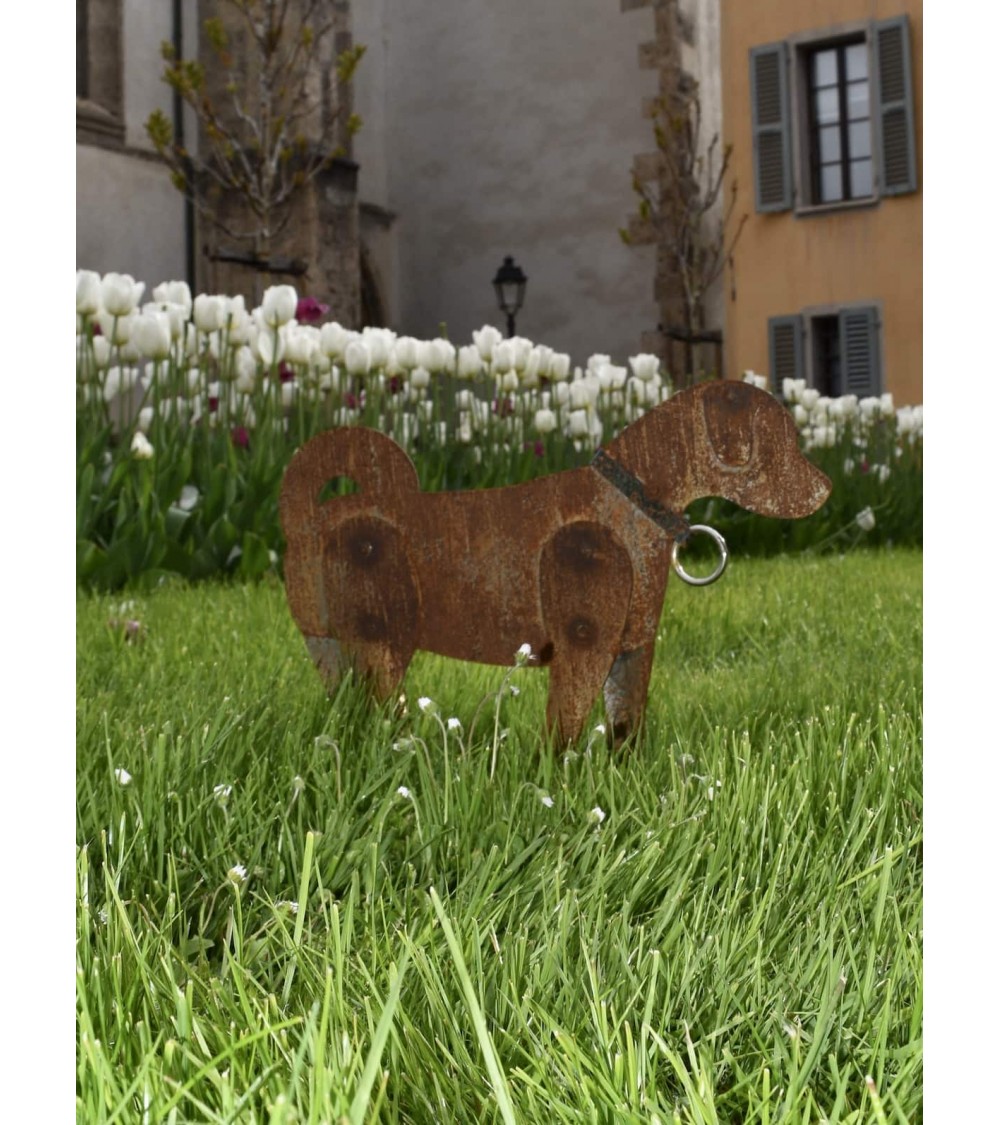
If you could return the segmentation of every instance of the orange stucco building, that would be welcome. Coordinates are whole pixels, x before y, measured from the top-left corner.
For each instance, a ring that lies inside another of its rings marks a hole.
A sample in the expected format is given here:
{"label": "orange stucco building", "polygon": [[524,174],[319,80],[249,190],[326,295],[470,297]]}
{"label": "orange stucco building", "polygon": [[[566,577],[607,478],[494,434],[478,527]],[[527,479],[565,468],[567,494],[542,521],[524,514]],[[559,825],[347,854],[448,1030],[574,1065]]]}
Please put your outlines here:
{"label": "orange stucco building", "polygon": [[827,395],[892,393],[897,405],[922,403],[922,3],[913,0],[721,0],[721,53],[724,138],[732,147],[731,173],[738,185],[737,214],[749,213],[726,276],[726,375],[737,378],[747,369],[768,374],[778,390],[784,377],[802,377]]}

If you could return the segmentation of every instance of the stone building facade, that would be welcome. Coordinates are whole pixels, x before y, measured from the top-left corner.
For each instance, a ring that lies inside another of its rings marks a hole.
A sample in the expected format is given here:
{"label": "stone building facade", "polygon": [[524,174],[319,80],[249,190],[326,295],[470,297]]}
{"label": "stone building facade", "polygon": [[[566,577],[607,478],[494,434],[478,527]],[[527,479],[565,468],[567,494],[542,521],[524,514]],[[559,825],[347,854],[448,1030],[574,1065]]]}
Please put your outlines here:
{"label": "stone building facade", "polygon": [[[413,336],[435,335],[444,321],[453,340],[463,340],[484,323],[503,324],[490,281],[505,255],[513,255],[530,280],[516,330],[584,362],[591,352],[609,353],[617,363],[640,350],[661,350],[657,325],[671,321],[671,274],[654,244],[624,246],[618,233],[635,207],[630,174],[656,175],[651,115],[654,99],[672,91],[683,74],[699,74],[708,136],[718,127],[716,0],[552,0],[511,10],[482,0],[330,0],[338,22],[334,50],[359,42],[367,49],[349,93],[364,124],[342,159],[308,188],[286,240],[269,251],[271,273],[255,273],[238,260],[241,251],[189,213],[144,134],[144,121],[157,106],[183,126],[188,144],[196,143],[195,122],[177,109],[160,77],[159,43],[173,38],[187,58],[199,54],[199,26],[219,0],[78,0],[85,24],[81,59],[117,40],[117,82],[91,84],[98,98],[78,97],[78,266],[130,272],[148,283],[186,275],[199,290],[245,293],[250,300],[265,285],[287,280],[325,302],[344,324],[382,323]],[[108,122],[88,102],[110,109]]]}

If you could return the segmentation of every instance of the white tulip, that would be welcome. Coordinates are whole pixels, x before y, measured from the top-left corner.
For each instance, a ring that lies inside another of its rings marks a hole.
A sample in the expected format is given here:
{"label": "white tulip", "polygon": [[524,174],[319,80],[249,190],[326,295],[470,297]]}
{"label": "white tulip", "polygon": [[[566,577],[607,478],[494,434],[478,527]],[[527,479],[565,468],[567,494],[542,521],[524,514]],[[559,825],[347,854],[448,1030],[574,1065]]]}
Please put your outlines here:
{"label": "white tulip", "polygon": [[290,321],[294,318],[298,302],[298,298],[295,288],[289,285],[279,285],[268,288],[264,293],[261,305],[261,310],[265,323],[271,327],[276,328]]}
{"label": "white tulip", "polygon": [[186,484],[182,486],[180,496],[176,503],[179,508],[184,511],[191,511],[196,505],[200,495],[198,488],[190,484]]}
{"label": "white tulip", "polygon": [[797,428],[801,428],[808,424],[810,415],[807,409],[797,402],[793,407],[793,415]]}
{"label": "white tulip", "polygon": [[528,367],[532,366],[533,359],[537,361],[537,375],[539,379],[545,378],[549,377],[552,364],[555,354],[552,349],[544,345],[537,345],[532,350],[528,363]]}
{"label": "white tulip", "polygon": [[743,381],[762,390],[768,390],[768,382],[767,377],[756,373],[751,370],[746,370],[743,375]]}
{"label": "white tulip", "polygon": [[539,433],[546,434],[551,432],[557,427],[557,420],[554,412],[550,409],[543,408],[536,412],[534,418],[534,427]]}
{"label": "white tulip", "polygon": [[510,337],[509,342],[513,354],[512,359],[513,365],[518,372],[522,372],[526,367],[530,353],[532,349],[532,341],[519,336]]}
{"label": "white tulip", "polygon": [[101,282],[101,302],[105,311],[113,316],[125,316],[134,311],[138,305],[145,287],[144,283],[136,282],[131,275],[114,273],[105,274]]}
{"label": "white tulip", "polygon": [[133,325],[136,319],[135,313],[116,316],[102,309],[95,315],[95,319],[101,330],[101,334],[112,344],[121,347],[129,342]]}
{"label": "white tulip", "polygon": [[221,295],[214,295],[200,294],[195,297],[193,305],[193,319],[196,326],[202,333],[214,332],[221,328],[225,322],[227,314],[227,298]]}
{"label": "white tulip", "polygon": [[136,318],[132,330],[131,341],[142,356],[156,360],[164,359],[169,357],[171,345],[171,327],[169,317],[166,313],[151,310],[145,311]]}
{"label": "white tulip", "polygon": [[105,401],[110,403],[115,397],[131,389],[139,379],[139,370],[134,367],[125,367],[115,366],[108,369],[105,379],[103,390]]}
{"label": "white tulip", "polygon": [[152,423],[154,415],[154,408],[151,406],[145,406],[139,412],[137,419],[137,427],[142,433],[147,434]]}
{"label": "white tulip", "polygon": [[320,348],[325,354],[334,359],[342,359],[347,345],[355,336],[336,322],[328,322],[320,327]]}
{"label": "white tulip", "polygon": [[570,412],[568,420],[568,435],[572,438],[581,438],[588,435],[589,431],[589,427],[587,415],[587,411],[583,409],[575,409]]}
{"label": "white tulip", "polygon": [[812,445],[819,448],[832,447],[836,442],[836,430],[832,427],[820,425],[813,428],[812,439]]}
{"label": "white tulip", "polygon": [[588,372],[596,374],[598,370],[606,364],[610,364],[611,360],[610,356],[599,353],[595,353],[590,356],[587,361],[586,368]]}
{"label": "white tulip", "polygon": [[227,333],[228,343],[232,345],[240,345],[249,343],[253,321],[250,314],[245,308],[242,296],[229,299],[227,313]]}
{"label": "white tulip", "polygon": [[459,378],[474,378],[479,375],[483,367],[483,360],[479,350],[475,345],[467,345],[460,348],[458,352],[458,362],[457,373]]}
{"label": "white tulip", "polygon": [[183,306],[177,303],[154,301],[142,305],[142,313],[158,313],[166,316],[168,321],[171,339],[175,340],[180,339],[183,334],[188,313]]}
{"label": "white tulip", "polygon": [[285,349],[284,332],[265,330],[258,333],[256,343],[257,351],[264,364],[269,367],[280,362],[284,355]]}
{"label": "white tulip", "polygon": [[191,314],[192,306],[192,294],[186,281],[170,281],[161,283],[153,290],[152,295],[155,302],[181,305],[185,310],[186,316]]}
{"label": "white tulip", "polygon": [[252,393],[256,385],[258,370],[257,364],[249,347],[243,345],[235,352],[234,363],[236,377],[235,382],[236,389],[245,394]]}
{"label": "white tulip", "polygon": [[466,412],[461,412],[459,416],[459,424],[456,437],[459,442],[463,444],[468,444],[472,442],[473,438],[471,415]]}
{"label": "white tulip", "polygon": [[501,340],[495,344],[492,350],[492,369],[494,374],[502,374],[510,370],[514,365],[514,352],[509,340]]}
{"label": "white tulip", "polygon": [[500,378],[499,383],[501,391],[508,393],[514,392],[518,389],[519,383],[517,372],[512,369],[505,372]]}
{"label": "white tulip", "polygon": [[597,399],[593,393],[591,385],[586,381],[582,379],[569,384],[569,403],[572,410],[581,410],[593,405]]}
{"label": "white tulip", "polygon": [[137,459],[143,460],[152,458],[154,454],[154,448],[150,443],[144,434],[140,431],[136,431],[131,442],[131,454]]}
{"label": "white tulip", "polygon": [[473,395],[471,391],[464,389],[456,392],[455,399],[456,407],[461,410],[471,410],[473,407]]}
{"label": "white tulip", "polygon": [[418,357],[418,342],[414,337],[404,336],[395,340],[393,349],[395,362],[405,371],[419,366]]}
{"label": "white tulip", "polygon": [[293,406],[298,390],[298,384],[293,381],[288,381],[280,384],[280,390],[282,405],[284,409],[289,409]]}
{"label": "white tulip", "polygon": [[871,508],[867,507],[856,515],[855,520],[857,524],[863,531],[868,532],[874,529],[876,522],[875,517]]}
{"label": "white tulip", "polygon": [[806,384],[805,379],[798,379],[784,378],[782,381],[782,396],[786,403],[794,404],[800,402],[802,393],[806,390]]}
{"label": "white tulip", "polygon": [[645,382],[652,381],[659,372],[659,358],[655,355],[648,353],[641,353],[630,357],[628,361],[635,378]]}
{"label": "white tulip", "polygon": [[880,396],[881,409],[884,416],[891,416],[894,412],[894,402],[892,394],[887,392]]}
{"label": "white tulip", "polygon": [[558,382],[567,379],[571,363],[570,356],[565,353],[554,353],[550,360],[549,371],[549,377],[552,382]]}
{"label": "white tulip", "polygon": [[314,327],[289,324],[285,331],[286,357],[290,363],[305,365],[311,363],[319,349],[319,330]]}
{"label": "white tulip", "polygon": [[367,374],[371,366],[371,358],[369,350],[366,344],[359,340],[353,340],[347,345],[344,356],[345,366],[348,374],[356,376]]}
{"label": "white tulip", "polygon": [[801,405],[808,411],[812,411],[819,400],[820,396],[819,391],[813,388],[806,388],[801,392],[799,397]]}
{"label": "white tulip", "polygon": [[387,366],[395,341],[395,333],[385,328],[366,327],[362,333],[362,341],[368,348],[371,360],[371,366],[375,368],[383,368]]}
{"label": "white tulip", "polygon": [[484,362],[490,362],[493,358],[495,347],[504,339],[499,330],[492,326],[487,325],[472,333],[474,344],[478,350]]}
{"label": "white tulip", "polygon": [[76,310],[79,315],[91,316],[97,313],[101,304],[101,277],[96,271],[78,270],[76,278]]}
{"label": "white tulip", "polygon": [[412,388],[418,390],[424,390],[430,385],[431,379],[431,374],[425,367],[417,366],[411,372],[409,378],[409,383]]}
{"label": "white tulip", "polygon": [[106,368],[110,360],[111,348],[111,344],[107,338],[103,336],[95,336],[92,341],[93,353],[96,366],[99,369]]}

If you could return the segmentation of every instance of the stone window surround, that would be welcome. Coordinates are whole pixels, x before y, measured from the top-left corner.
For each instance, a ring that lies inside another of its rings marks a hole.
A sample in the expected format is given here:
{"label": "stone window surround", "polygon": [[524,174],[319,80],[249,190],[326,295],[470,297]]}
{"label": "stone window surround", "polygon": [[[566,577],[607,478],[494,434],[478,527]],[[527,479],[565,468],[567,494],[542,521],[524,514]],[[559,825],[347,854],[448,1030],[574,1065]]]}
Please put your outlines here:
{"label": "stone window surround", "polygon": [[76,109],[77,142],[105,147],[121,148],[125,141],[123,90],[123,0],[80,0],[86,7],[86,42],[87,88],[85,97],[77,96]]}

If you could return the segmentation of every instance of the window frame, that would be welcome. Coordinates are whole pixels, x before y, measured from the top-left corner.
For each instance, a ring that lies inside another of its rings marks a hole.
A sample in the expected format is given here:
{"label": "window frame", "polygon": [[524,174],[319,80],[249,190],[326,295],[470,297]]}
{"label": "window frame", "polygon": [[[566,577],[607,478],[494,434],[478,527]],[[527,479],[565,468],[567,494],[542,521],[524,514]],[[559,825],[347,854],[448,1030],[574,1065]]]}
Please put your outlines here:
{"label": "window frame", "polygon": [[[876,299],[865,299],[845,302],[807,306],[792,314],[769,318],[768,324],[793,325],[798,337],[795,346],[795,356],[800,366],[796,377],[804,378],[808,387],[826,393],[819,385],[816,361],[816,330],[813,321],[836,317],[842,340],[844,314],[870,312],[873,316],[873,366],[875,389],[868,389],[871,395],[881,394],[885,386],[884,327],[883,301]],[[841,351],[841,386],[832,397],[853,393],[847,386],[846,358]],[[769,340],[769,379],[774,380],[774,357]],[[780,378],[775,386],[775,392],[781,394]]]}
{"label": "window frame", "polygon": [[[860,209],[876,206],[882,197],[878,155],[879,136],[877,118],[875,71],[878,62],[875,50],[875,26],[871,20],[846,22],[821,29],[789,35],[787,40],[790,68],[789,109],[793,142],[790,162],[793,188],[792,209],[796,215],[826,214],[832,211]],[[864,41],[868,61],[869,125],[871,139],[872,195],[828,202],[813,199],[809,98],[810,94],[809,65],[811,55],[819,49]]]}

